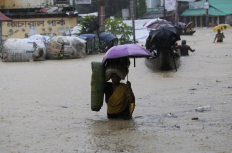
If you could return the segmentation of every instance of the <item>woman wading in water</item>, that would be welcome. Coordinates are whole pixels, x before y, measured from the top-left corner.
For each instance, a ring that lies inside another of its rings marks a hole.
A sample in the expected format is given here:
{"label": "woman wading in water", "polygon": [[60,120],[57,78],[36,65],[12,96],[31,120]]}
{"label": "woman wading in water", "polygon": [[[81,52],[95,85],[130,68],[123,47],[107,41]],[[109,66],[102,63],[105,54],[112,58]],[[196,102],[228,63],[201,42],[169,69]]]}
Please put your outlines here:
{"label": "woman wading in water", "polygon": [[107,104],[107,117],[110,118],[121,118],[127,120],[129,120],[132,116],[135,106],[135,99],[134,94],[131,87],[131,84],[128,80],[127,83],[128,84],[120,83],[121,79],[116,73],[113,73],[111,77],[112,83],[110,82],[106,82],[105,85],[105,100]]}

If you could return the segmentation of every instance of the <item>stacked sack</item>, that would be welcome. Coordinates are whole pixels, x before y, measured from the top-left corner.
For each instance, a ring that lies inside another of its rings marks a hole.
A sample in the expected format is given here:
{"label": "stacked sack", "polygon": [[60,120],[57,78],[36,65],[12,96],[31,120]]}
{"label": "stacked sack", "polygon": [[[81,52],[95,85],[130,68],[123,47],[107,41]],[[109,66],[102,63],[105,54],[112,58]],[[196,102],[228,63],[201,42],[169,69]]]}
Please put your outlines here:
{"label": "stacked sack", "polygon": [[127,75],[129,72],[129,70],[130,62],[128,57],[122,57],[124,58],[112,59],[108,59],[106,60],[105,79],[106,82],[110,80],[112,75],[112,74],[116,73],[120,78],[124,80]]}
{"label": "stacked sack", "polygon": [[24,38],[26,39],[8,38],[3,45],[2,52],[2,56],[3,62],[22,62],[37,61],[41,61],[45,60],[46,53],[46,49],[44,43],[40,40],[36,39],[32,39]]}
{"label": "stacked sack", "polygon": [[58,36],[51,38],[50,41],[47,51],[47,55],[46,58],[49,59],[70,59],[79,58],[83,58],[85,57],[86,41],[76,37],[71,37]]}

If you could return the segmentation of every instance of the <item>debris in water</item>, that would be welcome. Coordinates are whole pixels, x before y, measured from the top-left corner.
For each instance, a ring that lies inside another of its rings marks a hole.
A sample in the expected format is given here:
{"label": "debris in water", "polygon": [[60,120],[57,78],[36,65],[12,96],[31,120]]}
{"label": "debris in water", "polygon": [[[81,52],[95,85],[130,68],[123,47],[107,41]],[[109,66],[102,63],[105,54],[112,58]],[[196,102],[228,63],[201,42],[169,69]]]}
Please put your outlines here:
{"label": "debris in water", "polygon": [[220,82],[222,81],[216,80],[216,82]]}
{"label": "debris in water", "polygon": [[66,106],[60,106],[63,108],[69,108]]}
{"label": "debris in water", "polygon": [[193,117],[192,120],[198,120],[198,117]]}
{"label": "debris in water", "polygon": [[177,118],[177,116],[171,113],[166,114],[168,115],[166,116],[171,117]]}

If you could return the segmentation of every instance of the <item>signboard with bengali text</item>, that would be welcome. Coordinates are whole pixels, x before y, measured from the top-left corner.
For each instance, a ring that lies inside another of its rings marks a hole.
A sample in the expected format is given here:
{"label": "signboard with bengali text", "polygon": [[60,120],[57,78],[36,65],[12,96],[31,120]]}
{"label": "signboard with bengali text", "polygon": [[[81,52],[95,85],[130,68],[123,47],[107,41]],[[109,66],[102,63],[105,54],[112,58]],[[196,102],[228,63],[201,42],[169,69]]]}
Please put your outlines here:
{"label": "signboard with bengali text", "polygon": [[75,4],[91,4],[91,0],[75,0]]}
{"label": "signboard with bengali text", "polygon": [[189,2],[189,9],[203,9],[204,7],[204,2],[202,1],[198,1],[200,2]]}
{"label": "signboard with bengali text", "polygon": [[162,12],[163,14],[164,8],[162,7],[158,7],[156,8],[147,8],[147,12]]}

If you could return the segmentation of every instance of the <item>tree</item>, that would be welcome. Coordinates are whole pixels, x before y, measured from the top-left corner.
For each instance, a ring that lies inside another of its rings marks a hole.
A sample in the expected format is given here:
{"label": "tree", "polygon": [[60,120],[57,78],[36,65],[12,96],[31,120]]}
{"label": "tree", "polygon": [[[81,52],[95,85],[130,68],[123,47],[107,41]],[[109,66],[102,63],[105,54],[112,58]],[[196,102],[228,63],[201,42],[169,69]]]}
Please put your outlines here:
{"label": "tree", "polygon": [[138,15],[139,17],[146,13],[147,13],[147,5],[145,0],[137,0],[138,4],[137,2],[137,7]]}
{"label": "tree", "polygon": [[131,36],[133,32],[131,31],[133,30],[132,27],[128,26],[127,24],[123,23],[123,19],[121,18],[115,18],[114,20],[110,18],[108,18],[105,20],[106,26],[106,32],[112,33],[114,35],[116,35],[114,36],[120,35],[120,36],[119,40],[120,44],[130,44],[133,42],[130,40],[130,36]]}
{"label": "tree", "polygon": [[98,20],[97,16],[93,15],[89,15],[91,16],[85,16],[81,22],[80,23],[81,30],[79,34],[78,32],[79,36],[81,34],[92,33],[96,33],[94,32],[98,31],[99,26],[98,21]]}

